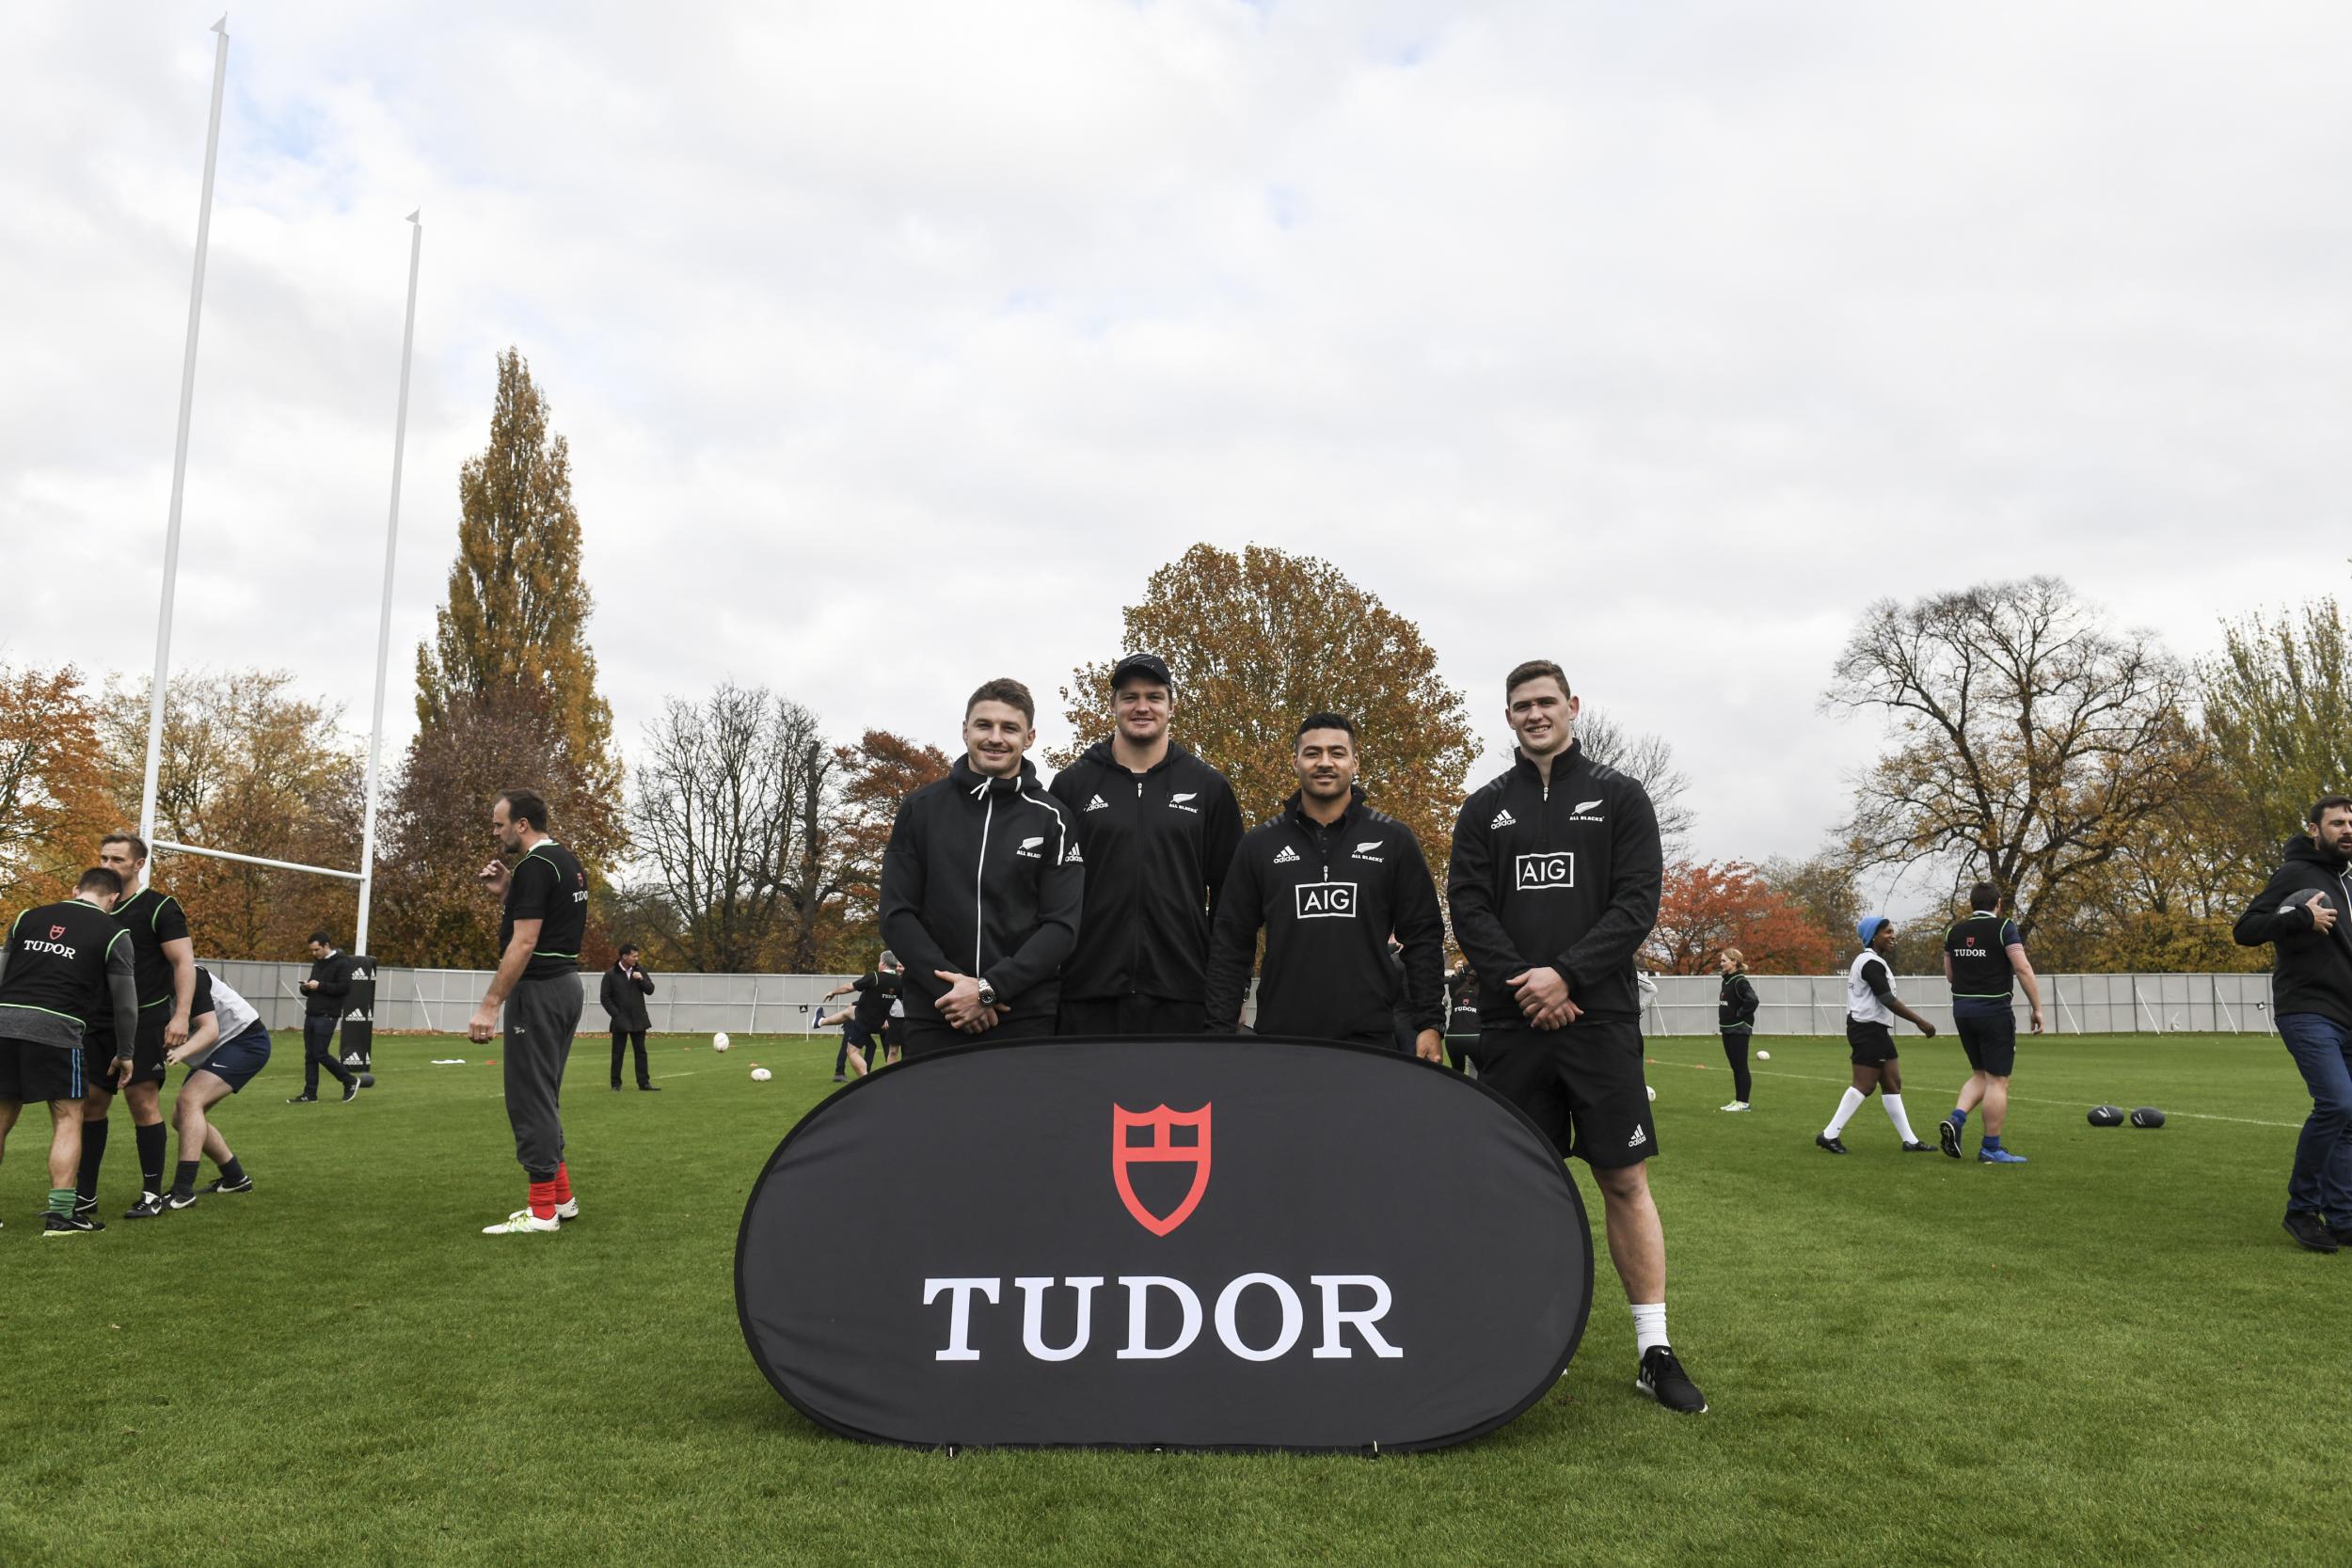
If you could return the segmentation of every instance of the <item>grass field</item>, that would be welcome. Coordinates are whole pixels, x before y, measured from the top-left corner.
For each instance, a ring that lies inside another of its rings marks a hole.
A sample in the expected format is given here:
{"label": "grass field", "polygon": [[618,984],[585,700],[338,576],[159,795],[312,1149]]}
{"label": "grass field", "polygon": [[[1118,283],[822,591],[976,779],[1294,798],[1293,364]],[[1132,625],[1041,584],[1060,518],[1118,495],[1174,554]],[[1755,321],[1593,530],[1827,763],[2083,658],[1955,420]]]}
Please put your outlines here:
{"label": "grass field", "polygon": [[[1841,1041],[1768,1038],[1753,1115],[1719,1115],[1728,1083],[1712,1039],[1652,1041],[1675,1341],[1715,1408],[1675,1419],[1631,1392],[1631,1324],[1604,1261],[1591,1330],[1557,1393],[1502,1432],[1460,1449],[1403,1458],[912,1452],[862,1447],[814,1430],[770,1390],[742,1346],[732,1302],[732,1243],[750,1182],[793,1119],[830,1090],[830,1040],[743,1039],[727,1057],[657,1037],[658,1095],[607,1091],[601,1041],[583,1041],[566,1099],[572,1165],[586,1214],[559,1238],[477,1235],[521,1200],[494,1069],[426,1065],[478,1051],[445,1039],[379,1041],[380,1086],[355,1104],[284,1105],[298,1082],[298,1037],[221,1119],[259,1186],[155,1221],[121,1222],[136,1180],[127,1131],[110,1149],[102,1236],[40,1237],[45,1115],[31,1110],[0,1168],[0,1565],[916,1563],[2307,1563],[2352,1562],[2352,1258],[2302,1253],[2279,1229],[2289,1153],[2308,1100],[2273,1037],[2071,1037],[2024,1046],[2009,1142],[2034,1163],[2008,1170],[1901,1154],[1875,1104],[1849,1127],[1845,1160],[1810,1147],[1846,1079]],[[1909,1104],[1927,1135],[1962,1075],[1955,1045],[1905,1039]],[[2166,1130],[2090,1130],[2081,1112],[2099,1101],[2165,1107]]]}

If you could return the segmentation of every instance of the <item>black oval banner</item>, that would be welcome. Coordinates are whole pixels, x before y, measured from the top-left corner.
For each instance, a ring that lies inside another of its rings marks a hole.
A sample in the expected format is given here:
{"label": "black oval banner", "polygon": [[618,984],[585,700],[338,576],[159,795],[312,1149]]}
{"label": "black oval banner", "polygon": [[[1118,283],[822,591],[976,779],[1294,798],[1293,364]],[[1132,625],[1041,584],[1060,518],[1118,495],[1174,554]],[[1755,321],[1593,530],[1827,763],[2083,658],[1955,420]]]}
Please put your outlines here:
{"label": "black oval banner", "polygon": [[959,1049],[880,1072],[822,1101],[786,1136],[753,1191],[738,1237],[738,1310],[752,1354],[784,1398],[815,1421],[848,1436],[919,1446],[1070,1446],[1317,1449],[1430,1448],[1469,1439],[1512,1419],[1551,1388],[1579,1343],[1590,1307],[1594,1259],[1584,1209],[1556,1150],[1513,1106],[1470,1080],[1400,1054],[1348,1045],[1233,1038],[1055,1040]]}

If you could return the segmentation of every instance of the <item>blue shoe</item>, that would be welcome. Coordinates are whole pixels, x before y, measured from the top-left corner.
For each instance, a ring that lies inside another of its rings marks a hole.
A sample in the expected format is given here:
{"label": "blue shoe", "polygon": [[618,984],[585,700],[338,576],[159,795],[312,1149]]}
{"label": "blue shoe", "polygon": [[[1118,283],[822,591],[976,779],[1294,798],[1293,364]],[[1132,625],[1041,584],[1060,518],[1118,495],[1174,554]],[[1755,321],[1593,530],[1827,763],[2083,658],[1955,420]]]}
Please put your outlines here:
{"label": "blue shoe", "polygon": [[2005,1148],[1988,1149],[1979,1148],[1978,1159],[1979,1163],[2001,1164],[2022,1164],[2028,1163],[2027,1158]]}

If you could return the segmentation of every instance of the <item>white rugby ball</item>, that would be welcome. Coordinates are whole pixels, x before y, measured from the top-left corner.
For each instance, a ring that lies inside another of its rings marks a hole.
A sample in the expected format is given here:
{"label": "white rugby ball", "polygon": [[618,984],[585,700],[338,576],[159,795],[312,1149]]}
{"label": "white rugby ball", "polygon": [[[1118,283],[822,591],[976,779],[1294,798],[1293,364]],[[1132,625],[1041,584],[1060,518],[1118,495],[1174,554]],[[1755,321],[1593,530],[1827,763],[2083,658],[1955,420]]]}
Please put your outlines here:
{"label": "white rugby ball", "polygon": [[769,1069],[762,1068],[754,1068],[750,1075],[754,1082],[763,1083],[771,1081],[772,1075]]}
{"label": "white rugby ball", "polygon": [[731,1042],[728,1035],[724,1031],[714,1034],[712,1040],[712,1046],[715,1051],[723,1053],[729,1049]]}
{"label": "white rugby ball", "polygon": [[1648,1100],[1654,1101],[1657,1098],[1657,1094],[1654,1086],[1645,1086]]}
{"label": "white rugby ball", "polygon": [[1756,1059],[1764,1061],[1768,1061],[1772,1059],[1770,1051],[1760,1050],[1756,1053]]}

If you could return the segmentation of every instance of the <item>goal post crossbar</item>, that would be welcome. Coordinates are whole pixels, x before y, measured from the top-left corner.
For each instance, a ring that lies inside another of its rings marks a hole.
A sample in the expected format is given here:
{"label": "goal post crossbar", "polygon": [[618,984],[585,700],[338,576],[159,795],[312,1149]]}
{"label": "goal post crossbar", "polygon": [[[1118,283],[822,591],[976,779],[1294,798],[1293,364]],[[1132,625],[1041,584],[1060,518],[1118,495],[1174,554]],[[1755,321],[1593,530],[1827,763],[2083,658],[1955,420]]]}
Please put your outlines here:
{"label": "goal post crossbar", "polygon": [[205,847],[170,841],[156,840],[151,847],[156,850],[189,854],[278,869],[326,876],[356,881],[364,879],[360,872],[301,863]]}

